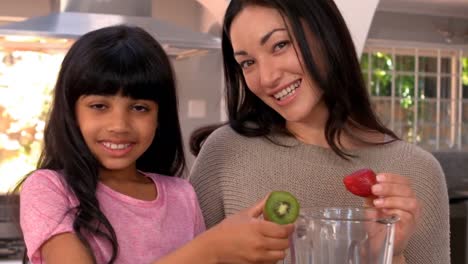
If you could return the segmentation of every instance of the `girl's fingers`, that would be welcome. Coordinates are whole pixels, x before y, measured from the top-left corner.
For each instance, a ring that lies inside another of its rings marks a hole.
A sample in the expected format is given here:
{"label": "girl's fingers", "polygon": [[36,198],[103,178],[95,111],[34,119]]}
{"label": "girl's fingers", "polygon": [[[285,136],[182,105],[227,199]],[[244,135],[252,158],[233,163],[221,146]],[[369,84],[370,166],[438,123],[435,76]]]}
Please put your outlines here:
{"label": "girl's fingers", "polygon": [[267,238],[266,238],[264,242],[267,249],[271,251],[287,250],[289,247],[289,243],[288,239]]}
{"label": "girl's fingers", "polygon": [[263,209],[265,204],[268,197],[269,196],[265,196],[262,200],[258,202],[254,205],[246,210],[246,214],[251,217],[256,218],[257,218],[263,213]]}
{"label": "girl's fingers", "polygon": [[286,257],[286,253],[285,250],[270,250],[265,253],[263,261],[260,263],[275,263],[280,260],[284,259]]}
{"label": "girl's fingers", "polygon": [[270,238],[287,239],[294,229],[294,225],[292,224],[284,225],[280,225],[272,222],[266,221],[260,221],[258,222],[259,230],[260,234],[261,234],[266,237]]}
{"label": "girl's fingers", "polygon": [[372,191],[373,195],[378,196],[389,196],[408,197],[415,197],[414,193],[411,187],[408,185],[397,183],[378,183],[372,186]]}

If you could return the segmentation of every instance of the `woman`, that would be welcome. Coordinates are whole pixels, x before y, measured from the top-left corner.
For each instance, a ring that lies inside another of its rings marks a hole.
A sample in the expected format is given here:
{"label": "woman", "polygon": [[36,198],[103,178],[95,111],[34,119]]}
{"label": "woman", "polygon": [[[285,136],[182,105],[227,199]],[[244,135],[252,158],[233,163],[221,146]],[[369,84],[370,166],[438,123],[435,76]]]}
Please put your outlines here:
{"label": "woman", "polygon": [[[218,129],[206,139],[212,128],[198,130],[192,139],[192,148],[195,153],[202,147],[191,173],[191,181],[197,192],[207,227],[213,226],[224,218],[253,203],[271,190],[286,190],[295,194],[303,207],[318,206],[360,206],[365,202],[400,217],[396,227],[393,263],[449,263],[449,226],[447,189],[441,167],[431,154],[413,145],[402,141],[379,121],[372,109],[350,34],[340,13],[332,0],[232,0],[225,14],[222,41],[229,124]],[[362,168],[370,168],[378,172],[377,183],[371,188],[375,199],[363,200],[346,191],[342,182],[343,176]]]}

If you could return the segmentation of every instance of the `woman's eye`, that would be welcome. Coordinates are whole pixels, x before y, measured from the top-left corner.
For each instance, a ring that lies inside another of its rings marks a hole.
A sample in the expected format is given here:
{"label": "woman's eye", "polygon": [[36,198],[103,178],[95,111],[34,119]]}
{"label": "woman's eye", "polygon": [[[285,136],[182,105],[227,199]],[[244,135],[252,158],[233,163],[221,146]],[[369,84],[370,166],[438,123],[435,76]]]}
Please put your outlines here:
{"label": "woman's eye", "polygon": [[240,68],[243,68],[244,69],[249,67],[250,66],[254,63],[253,60],[245,60],[247,61],[243,61],[238,64],[242,67]]}
{"label": "woman's eye", "polygon": [[280,50],[287,46],[289,43],[289,41],[282,41],[274,45],[274,51]]}
{"label": "woman's eye", "polygon": [[108,107],[104,104],[94,104],[90,105],[90,108],[98,110],[103,110],[107,108]]}
{"label": "woman's eye", "polygon": [[149,110],[149,108],[145,106],[141,105],[135,105],[132,107],[135,111],[140,112],[148,112]]}

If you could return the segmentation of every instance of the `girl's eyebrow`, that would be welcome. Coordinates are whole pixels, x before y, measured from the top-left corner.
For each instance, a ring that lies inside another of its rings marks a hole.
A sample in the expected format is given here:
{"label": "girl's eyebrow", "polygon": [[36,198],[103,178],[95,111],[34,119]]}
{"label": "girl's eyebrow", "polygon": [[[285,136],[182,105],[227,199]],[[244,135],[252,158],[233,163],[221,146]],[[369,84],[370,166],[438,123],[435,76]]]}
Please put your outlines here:
{"label": "girl's eyebrow", "polygon": [[[260,40],[260,45],[263,46],[270,38],[275,32],[284,31],[286,31],[286,28],[276,28],[272,30],[264,35]],[[242,50],[240,51],[238,51],[234,52],[234,56],[244,55],[248,55],[248,53]]]}

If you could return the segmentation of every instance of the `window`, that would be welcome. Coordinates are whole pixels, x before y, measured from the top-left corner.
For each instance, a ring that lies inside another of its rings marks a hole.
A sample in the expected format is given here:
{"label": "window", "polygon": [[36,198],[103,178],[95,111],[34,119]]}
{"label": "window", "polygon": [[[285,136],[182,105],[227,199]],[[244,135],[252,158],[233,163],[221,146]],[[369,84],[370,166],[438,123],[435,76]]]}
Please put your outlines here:
{"label": "window", "polygon": [[366,47],[361,59],[361,65],[362,73],[370,92],[372,104],[380,119],[399,136],[405,140],[417,144],[430,151],[454,149],[468,151],[468,133],[461,133],[468,130],[468,56],[461,51],[449,49],[430,49],[386,47]]}
{"label": "window", "polygon": [[51,94],[59,67],[64,55],[63,53],[49,53],[37,51],[11,50],[0,50],[0,194],[8,192],[24,176],[35,168],[42,146],[42,140],[45,121],[51,100]]}

